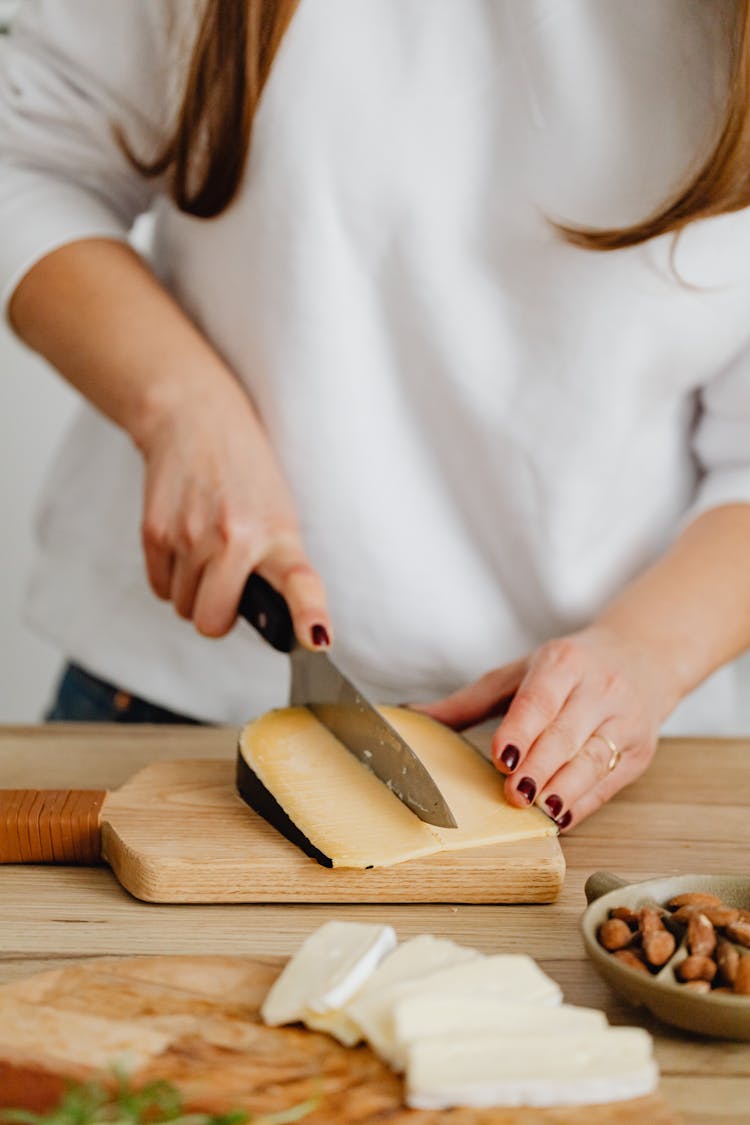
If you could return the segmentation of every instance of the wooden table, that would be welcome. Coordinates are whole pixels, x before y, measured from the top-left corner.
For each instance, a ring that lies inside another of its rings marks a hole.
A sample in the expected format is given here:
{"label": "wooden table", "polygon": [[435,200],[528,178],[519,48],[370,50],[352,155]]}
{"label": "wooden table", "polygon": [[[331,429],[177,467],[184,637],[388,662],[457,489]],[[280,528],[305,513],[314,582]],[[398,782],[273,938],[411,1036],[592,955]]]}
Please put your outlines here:
{"label": "wooden table", "polygon": [[[596,975],[584,955],[576,923],[585,903],[582,887],[589,873],[603,868],[635,880],[662,874],[748,872],[750,852],[750,740],[665,740],[649,773],[563,841],[568,868],[565,890],[556,904],[543,906],[301,906],[297,905],[157,906],[137,902],[119,887],[108,869],[0,867],[0,984],[45,969],[96,956],[168,953],[290,954],[310,930],[330,917],[391,922],[402,938],[428,931],[487,951],[526,952],[562,985],[567,1002],[601,1007],[613,1023],[641,1024],[654,1033],[666,1100],[694,1125],[747,1125],[750,1120],[750,1044],[710,1041],[671,1030],[618,1001]],[[0,787],[114,788],[149,761],[182,758],[232,758],[237,734],[227,729],[68,726],[0,729]]]}

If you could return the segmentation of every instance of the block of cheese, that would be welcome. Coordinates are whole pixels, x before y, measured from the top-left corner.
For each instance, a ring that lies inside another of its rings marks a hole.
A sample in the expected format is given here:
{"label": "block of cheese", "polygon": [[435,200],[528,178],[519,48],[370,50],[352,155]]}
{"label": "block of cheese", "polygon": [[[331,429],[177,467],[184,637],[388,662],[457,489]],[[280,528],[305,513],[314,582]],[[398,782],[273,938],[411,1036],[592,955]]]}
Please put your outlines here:
{"label": "block of cheese", "polygon": [[445,830],[421,821],[305,708],[288,708],[269,712],[246,727],[241,735],[237,763],[237,788],[243,799],[306,853],[326,866],[362,868],[387,866],[440,851],[462,849],[557,833],[556,825],[537,808],[516,809],[504,799],[502,776],[461,736],[424,715],[401,708],[382,708],[382,713],[414,749],[436,781],[453,812],[459,827]]}
{"label": "block of cheese", "polygon": [[373,981],[346,1006],[347,1015],[361,1028],[363,1036],[378,1055],[393,1066],[402,1065],[402,1060],[395,1032],[394,1015],[398,1003],[408,996],[452,993],[458,997],[473,993],[485,995],[493,994],[509,1002],[524,1002],[531,1005],[558,1005],[563,998],[559,986],[545,974],[530,957],[523,955],[496,955],[485,957],[479,954],[473,958],[417,976],[413,975],[376,988]]}
{"label": "block of cheese", "polygon": [[329,921],[312,933],[287,965],[268,993],[261,1010],[262,1017],[267,1024],[276,1026],[301,1020],[308,1010],[318,1014],[339,1008],[360,989],[385,955],[396,947],[396,935],[392,927],[349,922]]}
{"label": "block of cheese", "polygon": [[396,1060],[400,1067],[405,1063],[407,1048],[415,1041],[436,1036],[522,1035],[561,1034],[592,1032],[608,1027],[606,1016],[600,1010],[566,1005],[537,1005],[529,1003],[506,1002],[502,993],[456,993],[432,991],[408,994],[396,1001],[392,1013]]}
{"label": "block of cheese", "polygon": [[488,1035],[431,1037],[413,1042],[407,1050],[406,1083],[406,1103],[413,1108],[434,1110],[460,1106],[483,1108],[495,1106],[555,1106],[603,1103],[639,1097],[652,1092],[658,1084],[658,1069],[653,1058],[649,1033],[637,1028],[610,1028],[587,1033],[519,1036]]}
{"label": "block of cheese", "polygon": [[339,1011],[326,1012],[322,1017],[308,1011],[303,1018],[306,1025],[316,1030],[324,1031],[350,1047],[364,1038],[363,1030],[357,1018],[357,1004],[361,1002],[366,1011],[370,998],[400,983],[431,974],[439,969],[457,965],[482,957],[477,951],[460,946],[448,940],[436,938],[430,935],[421,935],[403,943],[387,956],[349,1003]]}

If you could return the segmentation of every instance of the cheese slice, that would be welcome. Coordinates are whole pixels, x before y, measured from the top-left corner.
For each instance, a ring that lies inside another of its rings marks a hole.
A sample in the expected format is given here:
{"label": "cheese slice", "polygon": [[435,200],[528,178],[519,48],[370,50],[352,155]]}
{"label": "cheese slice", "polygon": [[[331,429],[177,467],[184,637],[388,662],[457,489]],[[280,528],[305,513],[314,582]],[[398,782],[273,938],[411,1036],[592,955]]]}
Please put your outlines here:
{"label": "cheese slice", "polygon": [[524,1002],[537,1005],[558,1005],[563,997],[558,985],[546,975],[530,957],[523,955],[496,955],[485,957],[478,953],[472,958],[417,977],[416,974],[381,987],[374,987],[374,981],[347,1006],[347,1014],[359,1025],[366,1040],[381,1058],[396,1067],[402,1063],[396,1036],[394,1017],[398,1003],[407,996],[424,995],[429,996],[437,992],[462,995],[467,993],[494,994],[510,1002]]}
{"label": "cheese slice", "polygon": [[287,965],[268,993],[260,1013],[267,1025],[276,1026],[301,1020],[309,1010],[318,1015],[339,1008],[360,989],[385,955],[396,947],[396,935],[392,927],[348,922],[331,921],[324,924],[310,935]]}
{"label": "cheese slice", "polygon": [[610,1028],[580,1034],[515,1036],[486,1035],[431,1037],[413,1042],[407,1050],[406,1101],[411,1108],[435,1110],[458,1106],[481,1108],[496,1106],[554,1106],[604,1103],[644,1096],[658,1085],[658,1069],[653,1059],[651,1039],[647,1032],[636,1028]]}
{"label": "cheese slice", "polygon": [[328,1033],[347,1046],[351,1046],[361,1041],[364,1037],[363,1029],[356,1015],[360,1002],[366,1012],[371,997],[401,982],[428,975],[438,969],[459,964],[481,957],[476,951],[458,945],[448,940],[436,938],[430,935],[422,935],[403,943],[387,956],[383,960],[375,971],[347,1005],[338,1011],[331,1011],[321,1015],[308,1011],[303,1017],[305,1024],[310,1028]]}
{"label": "cheese slice", "polygon": [[458,826],[454,829],[429,826],[445,850],[453,851],[540,836],[555,836],[558,830],[554,822],[537,808],[518,809],[508,804],[504,794],[504,777],[472,746],[455,732],[425,715],[408,709],[382,707],[381,712],[418,755],[439,787],[453,814]]}
{"label": "cheese slice", "polygon": [[492,1035],[511,1035],[563,1034],[595,1031],[608,1026],[606,1016],[600,1010],[566,1005],[553,1006],[506,1002],[502,993],[459,993],[432,991],[404,996],[395,1003],[392,1015],[396,1055],[399,1062],[405,1061],[407,1048],[413,1042],[431,1037]]}
{"label": "cheese slice", "polygon": [[305,708],[289,708],[269,712],[245,728],[240,739],[237,786],[242,797],[306,852],[328,866],[361,868],[387,866],[440,851],[462,849],[539,836],[554,835],[558,829],[538,808],[517,809],[505,802],[501,775],[457,734],[425,715],[400,708],[382,708],[383,716],[397,729],[424,762],[451,807],[459,827],[445,830],[421,821]]}
{"label": "cheese slice", "polygon": [[[436,938],[430,935],[422,935],[404,943],[386,957],[354,997],[352,1003],[372,992],[377,993],[382,989],[440,968],[461,963],[480,956],[476,951],[462,947],[448,940]],[[304,1014],[302,1018],[306,1026],[331,1035],[345,1045],[353,1046],[364,1038],[362,1029],[348,1007],[319,1014],[309,1009]]]}
{"label": "cheese slice", "polygon": [[301,1020],[308,1028],[328,1034],[346,1046],[354,1046],[362,1040],[362,1033],[357,1023],[347,1015],[346,1011],[340,1009],[323,1013],[318,1013],[306,1008]]}

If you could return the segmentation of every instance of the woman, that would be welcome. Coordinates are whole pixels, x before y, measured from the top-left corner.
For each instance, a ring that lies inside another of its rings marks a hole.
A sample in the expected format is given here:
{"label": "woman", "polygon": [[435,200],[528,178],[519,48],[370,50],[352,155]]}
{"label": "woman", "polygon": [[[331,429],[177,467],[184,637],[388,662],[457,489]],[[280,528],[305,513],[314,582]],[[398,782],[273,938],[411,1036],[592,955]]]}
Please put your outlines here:
{"label": "woman", "polygon": [[[2,59],[0,102],[0,269],[12,327],[88,398],[56,464],[41,513],[39,561],[31,582],[30,616],[95,683],[116,684],[123,716],[143,698],[155,714],[237,722],[284,700],[285,663],[234,617],[245,576],[256,569],[286,596],[301,644],[325,648],[336,634],[335,658],[374,698],[413,701],[457,728],[507,710],[494,735],[493,756],[514,805],[536,802],[569,829],[645,770],[668,715],[673,729],[725,731],[744,724],[742,668],[727,665],[750,644],[750,288],[748,6],[720,0],[506,0],[208,0],[203,9],[163,0],[26,0]],[[148,266],[125,242],[136,216],[155,212],[153,261]]]}

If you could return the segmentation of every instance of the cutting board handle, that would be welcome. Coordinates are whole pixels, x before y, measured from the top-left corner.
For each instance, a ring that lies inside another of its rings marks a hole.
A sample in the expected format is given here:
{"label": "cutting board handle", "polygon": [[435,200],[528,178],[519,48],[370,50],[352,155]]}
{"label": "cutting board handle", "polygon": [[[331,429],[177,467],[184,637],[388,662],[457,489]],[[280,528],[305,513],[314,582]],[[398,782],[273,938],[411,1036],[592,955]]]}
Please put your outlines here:
{"label": "cutting board handle", "polygon": [[52,863],[74,865],[89,865],[101,862],[100,813],[107,791],[85,790],[0,790],[0,863]]}

